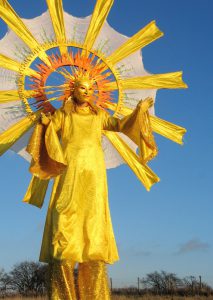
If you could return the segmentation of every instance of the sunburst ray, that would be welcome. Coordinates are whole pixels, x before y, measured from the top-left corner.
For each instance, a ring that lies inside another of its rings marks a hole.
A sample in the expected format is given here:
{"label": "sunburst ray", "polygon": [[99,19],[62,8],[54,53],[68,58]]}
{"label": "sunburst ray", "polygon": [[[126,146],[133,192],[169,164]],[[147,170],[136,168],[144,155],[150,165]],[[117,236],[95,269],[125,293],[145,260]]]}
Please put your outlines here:
{"label": "sunburst ray", "polygon": [[[61,43],[65,43],[66,41],[66,36],[64,18],[63,9],[63,5],[62,0],[46,0],[50,14],[54,30],[56,37],[56,39],[59,44]],[[65,54],[67,54],[67,47],[65,46],[60,46],[60,51],[62,55]]]}
{"label": "sunburst ray", "polygon": [[88,49],[89,50],[92,48],[97,37],[106,19],[113,4],[114,0],[97,0],[95,8],[93,12],[89,27],[84,41],[84,47]]}
{"label": "sunburst ray", "polygon": [[163,36],[163,34],[156,25],[155,21],[152,21],[146,26],[133,36],[130,38],[122,45],[111,54],[108,58],[109,61],[113,64],[115,64],[131,54],[140,49],[144,47],[162,36]]}
{"label": "sunburst ray", "polygon": [[[187,85],[183,82],[182,77],[182,72],[171,72],[173,73],[158,74],[131,78],[120,80],[120,85],[123,90],[132,89],[160,89],[165,88],[169,89],[182,88],[187,88]],[[112,82],[107,84],[106,89],[109,90],[117,90],[118,88],[117,84],[116,82]]]}
{"label": "sunburst ray", "polygon": [[[16,13],[7,0],[0,0],[0,16],[7,24],[19,37],[21,39],[26,43],[31,50],[35,49],[39,47],[39,44],[25,25],[21,19]],[[46,63],[49,64],[49,62],[46,53],[42,53],[38,56]]]}
{"label": "sunburst ray", "polygon": [[159,177],[146,165],[141,164],[141,162],[139,158],[134,152],[122,139],[117,133],[108,131],[104,131],[104,133],[113,145],[119,152],[119,153],[138,178],[143,184],[148,191],[149,191],[152,185],[160,181]]}
{"label": "sunburst ray", "polygon": [[[21,101],[21,99],[17,90],[6,90],[4,91],[0,91],[0,104],[3,103],[11,102],[19,100]],[[23,92],[23,96],[26,98],[31,98],[35,95],[35,91],[31,90],[24,90]]]}
{"label": "sunburst ray", "polygon": [[0,135],[0,155],[1,155],[5,152],[17,141],[31,128],[38,119],[40,115],[40,112],[36,112],[38,113],[34,113],[30,115],[32,116],[28,116],[22,119],[18,122],[2,133]]}
{"label": "sunburst ray", "polygon": [[[177,143],[182,145],[183,143],[183,137],[186,132],[185,128],[167,121],[157,117],[153,115],[150,115],[150,119],[152,130],[157,133]],[[133,111],[133,109],[123,106],[122,106],[119,111],[119,115],[125,116],[130,115]],[[109,109],[113,111],[117,110],[116,109],[116,104],[112,103],[106,103],[105,106]]]}
{"label": "sunburst ray", "polygon": [[[11,70],[17,72],[21,71],[20,70],[21,64],[18,62],[2,54],[0,54],[0,67]],[[29,68],[25,70],[25,74],[29,76],[33,76],[38,77],[38,73],[35,71]]]}

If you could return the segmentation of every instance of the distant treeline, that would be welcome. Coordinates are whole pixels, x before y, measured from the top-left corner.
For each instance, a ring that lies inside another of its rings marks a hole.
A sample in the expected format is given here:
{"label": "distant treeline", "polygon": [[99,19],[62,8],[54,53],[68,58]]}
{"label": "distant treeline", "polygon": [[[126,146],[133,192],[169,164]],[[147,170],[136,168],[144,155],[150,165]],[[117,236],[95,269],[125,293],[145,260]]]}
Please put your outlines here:
{"label": "distant treeline", "polygon": [[[180,279],[175,273],[169,273],[164,271],[158,272],[148,273],[143,279],[138,278],[137,283],[137,287],[113,288],[113,281],[111,277],[111,285],[112,293],[118,295],[142,295],[146,294],[159,295],[166,295],[193,296],[197,295],[208,296],[213,295],[213,288],[204,282],[203,283],[200,275],[199,278],[192,276],[188,276]],[[2,298],[13,295],[19,295],[28,297],[31,296],[35,297],[44,296],[47,294],[48,278],[48,265],[37,262],[30,262],[27,261],[14,265],[11,271],[7,273],[2,269],[0,269],[0,297]],[[75,277],[77,280],[77,270],[75,270]]]}

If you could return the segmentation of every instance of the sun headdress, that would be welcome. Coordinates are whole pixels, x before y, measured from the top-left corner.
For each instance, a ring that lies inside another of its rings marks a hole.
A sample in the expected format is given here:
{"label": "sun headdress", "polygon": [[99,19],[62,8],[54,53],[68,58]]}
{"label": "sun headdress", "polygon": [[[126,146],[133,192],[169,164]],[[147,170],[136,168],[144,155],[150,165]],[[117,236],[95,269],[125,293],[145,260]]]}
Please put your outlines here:
{"label": "sun headdress", "polygon": [[[110,27],[106,20],[114,0],[97,0],[92,16],[84,18],[76,18],[64,12],[62,0],[47,0],[48,11],[36,18],[28,20],[21,19],[10,5],[7,0],[0,0],[0,16],[7,24],[10,30],[0,42],[0,75],[2,79],[0,83],[0,155],[11,148],[28,159],[25,149],[29,136],[29,131],[39,119],[41,111],[53,113],[55,109],[64,104],[72,95],[74,84],[81,76],[86,76],[94,82],[94,93],[93,98],[95,105],[108,110],[112,114],[118,117],[129,115],[137,105],[140,100],[150,96],[155,100],[156,90],[161,89],[187,88],[182,79],[182,71],[160,74],[150,74],[144,69],[140,50],[164,35],[156,25],[155,21],[151,22],[130,38],[123,36]],[[180,144],[186,130],[182,127],[173,124],[156,117],[153,110],[150,117],[151,127],[153,131]],[[103,147],[105,151],[107,167],[115,167],[125,161],[116,154],[117,153],[108,141],[109,135],[104,141]],[[61,82],[51,79],[56,75],[62,78]],[[131,147],[136,154],[136,146],[131,143]],[[15,143],[21,139],[21,143]]]}

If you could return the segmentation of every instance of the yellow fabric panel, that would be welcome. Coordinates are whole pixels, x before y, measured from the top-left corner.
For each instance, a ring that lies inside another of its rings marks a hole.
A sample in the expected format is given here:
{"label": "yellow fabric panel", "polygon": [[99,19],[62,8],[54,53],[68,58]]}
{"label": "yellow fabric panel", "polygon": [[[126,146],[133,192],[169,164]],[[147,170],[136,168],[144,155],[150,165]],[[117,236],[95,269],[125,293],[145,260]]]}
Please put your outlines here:
{"label": "yellow fabric panel", "polygon": [[[23,22],[10,5],[7,0],[0,0],[0,16],[15,33],[27,44],[30,49],[33,49],[39,47],[39,44],[27,28]],[[47,59],[47,55],[44,53],[40,55],[40,58],[46,62],[49,66],[49,60]]]}
{"label": "yellow fabric panel", "polygon": [[37,118],[37,115],[35,114],[30,117],[28,116],[24,118],[18,122],[14,125],[13,125],[8,129],[2,133],[0,135],[0,155],[1,155],[6,151],[25,133],[32,127]]}
{"label": "yellow fabric panel", "polygon": [[62,173],[66,167],[66,165],[60,143],[52,123],[51,121],[47,128],[43,125],[39,123],[37,124],[31,137],[28,144],[27,149],[28,153],[32,156],[32,160],[30,168],[30,172],[41,179],[47,180],[58,175]]}
{"label": "yellow fabric panel", "polygon": [[19,72],[19,69],[21,65],[20,63],[2,54],[0,54],[0,67],[4,68],[17,72]]}
{"label": "yellow fabric panel", "polygon": [[85,38],[84,45],[89,51],[92,48],[95,41],[106,19],[108,15],[114,0],[97,0],[95,8],[93,12],[89,27]]}
{"label": "yellow fabric panel", "polygon": [[[153,115],[150,115],[150,120],[153,131],[179,144],[183,144],[183,137],[186,132],[186,129],[180,126],[174,124],[170,122],[164,120]],[[119,112],[121,115],[126,116],[131,114],[133,110],[127,107],[122,106]],[[116,105],[112,103],[108,104],[107,103],[107,107],[112,110],[115,111],[116,107]]]}
{"label": "yellow fabric panel", "polygon": [[[14,90],[8,90],[6,91],[0,91],[0,104],[3,103],[14,101],[21,100],[19,95],[18,91]],[[29,98],[34,97],[32,96],[36,93],[34,91],[26,90],[23,93],[25,98]]]}
{"label": "yellow fabric panel", "polygon": [[159,118],[155,116],[150,116],[151,125],[153,130],[154,131],[159,134],[179,144],[183,144],[183,137],[186,132],[187,132],[185,128],[182,127],[169,122]]}
{"label": "yellow fabric panel", "polygon": [[0,105],[1,103],[5,103],[7,102],[20,100],[20,98],[17,90],[8,90],[6,91],[0,91]]}
{"label": "yellow fabric panel", "polygon": [[104,131],[104,133],[122,157],[124,160],[132,170],[148,191],[149,191],[152,185],[160,181],[159,177],[146,165],[141,164],[141,160],[140,159],[134,152],[122,139],[117,133],[108,131]]}
{"label": "yellow fabric panel", "polygon": [[[46,0],[49,10],[52,21],[53,26],[56,37],[57,42],[61,43],[66,42],[66,36],[64,20],[63,9],[63,5],[62,0]],[[60,47],[61,54],[66,54],[67,52],[67,48],[65,45],[64,47]]]}
{"label": "yellow fabric panel", "polygon": [[[182,77],[182,72],[171,72],[173,73],[158,74],[146,76],[130,78],[121,80],[120,82],[123,90],[130,89],[160,89],[165,88],[169,89],[180,88],[187,88],[188,86],[183,82]],[[107,84],[107,90],[114,90],[118,89],[117,84],[114,82]]]}
{"label": "yellow fabric panel", "polygon": [[[11,70],[16,72],[20,72],[19,71],[21,64],[18,62],[2,54],[0,54],[0,67]],[[29,76],[35,75],[33,76],[38,76],[38,73],[35,71],[29,68],[25,70],[25,74]]]}
{"label": "yellow fabric panel", "polygon": [[44,200],[48,186],[49,182],[49,180],[43,180],[33,175],[29,185],[26,193],[22,201],[29,204],[33,205],[39,208],[41,208],[43,205]]}
{"label": "yellow fabric panel", "polygon": [[111,54],[108,58],[111,62],[113,64],[115,64],[131,54],[149,44],[162,36],[163,36],[163,34],[158,28],[156,25],[155,21],[152,21],[146,26],[140,30],[140,31],[130,38],[122,45]]}
{"label": "yellow fabric panel", "polygon": [[148,112],[143,112],[141,108],[141,102],[134,110],[132,113],[128,115],[121,119],[111,116],[107,113],[105,113],[105,117],[103,123],[103,129],[108,130],[120,132],[124,133],[127,136],[136,144],[138,145],[139,149],[139,153],[140,159],[142,164],[145,164],[156,156],[158,152],[157,148],[152,131],[150,120]]}

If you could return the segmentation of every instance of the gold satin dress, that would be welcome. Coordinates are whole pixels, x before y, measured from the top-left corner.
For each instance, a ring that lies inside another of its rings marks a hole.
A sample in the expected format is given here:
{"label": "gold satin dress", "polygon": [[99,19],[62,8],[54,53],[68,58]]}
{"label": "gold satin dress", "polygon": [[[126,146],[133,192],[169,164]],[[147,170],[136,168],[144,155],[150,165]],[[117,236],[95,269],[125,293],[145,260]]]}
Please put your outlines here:
{"label": "gold satin dress", "polygon": [[43,238],[40,256],[40,261],[45,262],[50,262],[54,260],[71,260],[79,263],[94,260],[112,264],[119,259],[111,221],[108,200],[108,195],[106,169],[104,159],[104,155],[101,144],[102,129],[117,130],[117,126],[116,119],[108,117],[107,113],[99,109],[96,115],[89,107],[78,108],[78,112],[66,114],[62,109],[57,110],[53,116],[51,122],[55,131],[61,133],[61,144],[64,157],[67,166],[64,172],[55,178],[54,184],[47,215]]}

